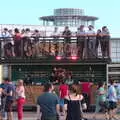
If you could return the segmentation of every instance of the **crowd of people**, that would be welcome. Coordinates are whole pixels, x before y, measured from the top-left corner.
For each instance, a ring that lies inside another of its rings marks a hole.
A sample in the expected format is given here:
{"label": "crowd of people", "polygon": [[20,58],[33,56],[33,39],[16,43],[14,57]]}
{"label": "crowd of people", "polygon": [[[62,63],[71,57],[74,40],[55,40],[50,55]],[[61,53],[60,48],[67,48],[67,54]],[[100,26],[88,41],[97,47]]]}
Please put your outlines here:
{"label": "crowd of people", "polygon": [[[4,29],[0,35],[1,41],[1,45],[0,45],[4,50],[5,51],[1,51],[4,57],[11,57],[13,56],[18,57],[22,56],[27,57],[34,57],[42,55],[48,55],[57,56],[55,55],[69,56],[74,55],[79,56],[80,59],[93,58],[98,58],[98,47],[100,46],[103,58],[109,58],[110,56],[110,52],[109,48],[110,44],[110,34],[108,29],[107,26],[103,26],[102,28],[97,30],[97,32],[94,31],[94,27],[91,25],[88,26],[88,30],[86,31],[85,32],[85,27],[84,25],[80,25],[76,31],[77,32],[73,35],[72,31],[70,30],[68,26],[65,26],[65,29],[60,33],[57,27],[55,27],[55,29],[51,35],[49,36],[43,36],[40,32],[40,31],[36,29],[37,30],[31,31],[29,28],[21,30],[21,31],[17,28],[14,29],[14,31],[4,28]],[[53,39],[48,39],[48,38],[52,38]],[[76,38],[71,38],[74,37]],[[63,38],[65,39],[60,39]]]}
{"label": "crowd of people", "polygon": [[18,118],[17,116],[18,120],[23,120],[23,106],[25,102],[25,91],[23,83],[23,80],[20,79],[18,80],[16,85],[14,85],[10,79],[6,78],[0,86],[0,120],[13,120],[13,106],[14,102],[16,103],[18,116]]}
{"label": "crowd of people", "polygon": [[78,90],[76,85],[71,85],[70,87],[62,81],[61,85],[59,86],[59,90],[60,92],[59,97],[54,93],[52,92],[54,89],[53,85],[49,83],[44,86],[45,93],[38,97],[37,102],[37,120],[59,120],[60,116],[65,116],[66,118],[66,120],[80,120],[81,115],[82,117],[82,112],[80,108],[80,101],[82,101],[83,97],[81,94],[78,94]]}
{"label": "crowd of people", "polygon": [[[59,118],[58,116],[64,115],[65,116],[65,120],[82,120],[86,119],[84,115],[83,114],[83,109],[82,105],[86,103],[84,103],[84,99],[85,99],[83,95],[79,90],[78,86],[75,84],[73,84],[69,86],[62,81],[59,87],[59,96],[56,95],[53,91],[54,91],[54,87],[53,85],[49,83],[44,85],[45,89],[45,93],[38,97],[37,102],[37,117],[38,119],[36,120],[41,120],[42,117],[42,120],[58,120]],[[116,111],[119,107],[120,95],[120,85],[116,86],[115,87],[115,82],[114,80],[110,80],[110,84],[106,90],[104,82],[98,82],[96,93],[96,104],[95,113],[93,116],[93,120],[97,119],[97,116],[96,116],[98,112],[102,111],[105,116],[104,118],[107,120],[111,120],[113,119],[118,120],[120,119],[116,117]],[[84,108],[87,109],[87,107]]]}
{"label": "crowd of people", "polygon": [[49,79],[50,79],[50,83],[51,82],[54,84],[58,84],[62,81],[64,80],[65,83],[69,85],[73,83],[72,76],[72,71],[61,68],[58,68],[54,67],[52,71],[51,75]]}
{"label": "crowd of people", "polygon": [[[36,103],[37,105],[37,112],[36,119],[39,120],[60,120],[60,116],[64,116],[65,120],[85,120],[88,118],[85,118],[83,111],[84,111],[90,106],[87,106],[85,99],[85,97],[82,92],[79,84],[74,83],[69,84],[64,80],[64,76],[62,74],[62,78],[61,76],[60,79],[58,87],[59,93],[57,94],[55,90],[55,85],[49,82],[50,83],[45,83],[43,88],[43,92],[39,97],[38,95]],[[3,81],[0,87],[0,120],[1,120],[5,117],[5,113],[7,113],[7,120],[13,120],[13,114],[12,112],[13,108],[13,104],[16,100],[17,111],[18,115],[18,120],[23,120],[23,107],[26,101],[25,92],[25,90],[23,80],[19,79],[16,85],[14,85],[8,78]],[[114,119],[119,120],[116,116],[116,109],[119,108],[120,96],[120,84],[116,85],[114,80],[110,80],[109,82],[109,86],[105,86],[104,82],[100,81],[98,83],[96,93],[96,101],[95,114],[93,115],[93,119],[97,119],[97,113],[101,111],[104,113],[106,120],[110,120]],[[63,70],[59,68],[59,72]],[[53,70],[56,71],[56,68]]]}
{"label": "crowd of people", "polygon": [[106,120],[110,120],[114,119],[118,120],[119,118],[116,117],[116,112],[117,106],[119,109],[120,95],[120,85],[119,83],[116,87],[115,82],[114,80],[110,80],[110,85],[108,86],[108,90],[106,90],[105,85],[103,82],[100,82],[99,81],[97,90],[96,95],[97,95],[96,100],[96,107],[95,114],[93,118],[96,119],[96,113],[97,113],[102,109],[104,112]]}

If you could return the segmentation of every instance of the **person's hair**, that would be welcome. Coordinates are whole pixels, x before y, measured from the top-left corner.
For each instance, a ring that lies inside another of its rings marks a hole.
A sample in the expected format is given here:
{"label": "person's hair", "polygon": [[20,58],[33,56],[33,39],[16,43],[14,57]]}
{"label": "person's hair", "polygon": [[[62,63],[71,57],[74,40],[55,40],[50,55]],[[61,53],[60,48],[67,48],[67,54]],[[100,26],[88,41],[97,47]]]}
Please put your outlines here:
{"label": "person's hair", "polygon": [[15,28],[14,31],[15,33],[19,33],[19,29],[17,28]]}
{"label": "person's hair", "polygon": [[104,82],[103,81],[99,81],[98,84],[98,89],[104,85]]}
{"label": "person's hair", "polygon": [[80,25],[80,28],[84,28],[84,25]]}
{"label": "person's hair", "polygon": [[111,79],[110,82],[111,85],[113,85],[115,81]]}
{"label": "person's hair", "polygon": [[89,25],[88,28],[94,28],[94,26],[93,25]]}
{"label": "person's hair", "polygon": [[65,84],[65,80],[61,79],[60,78],[60,83],[63,84]]}
{"label": "person's hair", "polygon": [[4,31],[8,31],[8,29],[6,28],[4,28]]}
{"label": "person's hair", "polygon": [[30,29],[28,28],[27,27],[25,31],[30,32]]}
{"label": "person's hair", "polygon": [[107,27],[107,26],[103,26],[102,29],[108,28]]}
{"label": "person's hair", "polygon": [[36,29],[33,31],[37,33],[40,31]]}
{"label": "person's hair", "polygon": [[4,78],[4,81],[9,82],[10,82],[12,81],[8,78]]}
{"label": "person's hair", "polygon": [[74,84],[69,86],[70,93],[76,93],[77,96],[79,93],[78,86]]}
{"label": "person's hair", "polygon": [[48,83],[44,84],[44,92],[48,92],[51,87],[52,89],[52,84],[51,83]]}
{"label": "person's hair", "polygon": [[22,79],[18,79],[18,84],[19,82],[22,86],[23,84],[24,83]]}
{"label": "person's hair", "polygon": [[65,29],[69,29],[69,27],[67,26],[65,26]]}
{"label": "person's hair", "polygon": [[99,33],[101,33],[101,29],[98,29],[97,31],[97,35]]}

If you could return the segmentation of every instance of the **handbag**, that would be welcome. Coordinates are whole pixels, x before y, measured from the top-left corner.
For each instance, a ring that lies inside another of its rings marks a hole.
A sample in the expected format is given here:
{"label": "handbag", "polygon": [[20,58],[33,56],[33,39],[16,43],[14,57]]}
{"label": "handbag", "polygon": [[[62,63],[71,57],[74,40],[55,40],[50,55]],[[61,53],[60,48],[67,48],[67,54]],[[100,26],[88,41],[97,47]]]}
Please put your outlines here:
{"label": "handbag", "polygon": [[86,103],[82,103],[81,107],[82,105],[82,110],[86,110],[87,108],[87,104]]}
{"label": "handbag", "polygon": [[[84,118],[83,114],[83,110],[85,110],[87,109],[87,104],[85,102],[83,103],[82,104],[80,100],[79,102],[81,115],[80,118],[80,120],[89,120],[86,118]],[[84,107],[83,108],[83,106],[84,106]],[[85,108],[86,109],[84,109],[84,108]]]}
{"label": "handbag", "polygon": [[82,99],[81,104],[82,110],[86,110],[87,108],[87,104],[85,100],[86,99]]}

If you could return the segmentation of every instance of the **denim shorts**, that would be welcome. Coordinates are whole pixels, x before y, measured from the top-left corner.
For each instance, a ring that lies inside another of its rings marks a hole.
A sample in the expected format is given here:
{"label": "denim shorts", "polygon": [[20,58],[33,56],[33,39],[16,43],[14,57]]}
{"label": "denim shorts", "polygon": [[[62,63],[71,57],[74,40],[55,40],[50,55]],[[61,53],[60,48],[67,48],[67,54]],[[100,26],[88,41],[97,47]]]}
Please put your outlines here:
{"label": "denim shorts", "polygon": [[5,106],[5,111],[8,112],[12,112],[13,100],[7,100]]}
{"label": "denim shorts", "polygon": [[60,106],[62,106],[63,108],[64,104],[64,99],[62,98],[60,98],[60,104],[59,102]]}
{"label": "denim shorts", "polygon": [[117,108],[117,103],[112,101],[109,101],[109,110],[113,110],[113,109]]}

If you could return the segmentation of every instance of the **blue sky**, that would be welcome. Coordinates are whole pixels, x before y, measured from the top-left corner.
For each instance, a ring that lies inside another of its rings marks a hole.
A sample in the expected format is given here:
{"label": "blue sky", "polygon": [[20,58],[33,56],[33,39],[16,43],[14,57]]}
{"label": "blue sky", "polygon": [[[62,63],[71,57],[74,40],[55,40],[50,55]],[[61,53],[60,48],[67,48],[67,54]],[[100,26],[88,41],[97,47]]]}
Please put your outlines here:
{"label": "blue sky", "polygon": [[52,15],[55,8],[80,8],[84,9],[85,15],[94,16],[98,17],[100,19],[96,21],[96,29],[100,28],[104,25],[107,25],[109,29],[112,36],[119,37],[120,35],[120,14],[119,16],[120,8],[120,0],[0,0],[0,24],[35,24],[40,25],[41,23],[38,18],[41,16]]}

